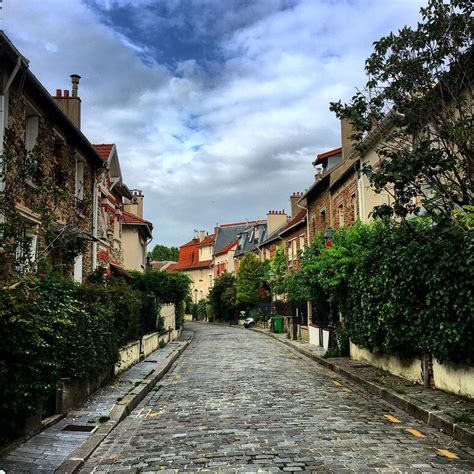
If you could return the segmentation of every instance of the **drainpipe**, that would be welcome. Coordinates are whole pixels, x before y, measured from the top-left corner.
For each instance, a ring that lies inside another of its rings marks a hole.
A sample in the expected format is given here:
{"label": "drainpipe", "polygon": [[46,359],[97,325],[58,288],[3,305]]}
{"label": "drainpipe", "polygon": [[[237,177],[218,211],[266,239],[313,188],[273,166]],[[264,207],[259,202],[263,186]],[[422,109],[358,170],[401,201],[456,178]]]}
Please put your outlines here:
{"label": "drainpipe", "polygon": [[359,217],[361,221],[361,222],[365,222],[365,206],[364,187],[363,183],[364,177],[362,170],[362,159],[359,160],[358,179],[358,191],[359,195],[358,198],[358,202],[360,213]]}
{"label": "drainpipe", "polygon": [[97,234],[98,212],[98,189],[99,183],[97,177],[97,170],[94,174],[93,197],[93,213],[92,230],[92,234],[95,239],[92,245],[92,271],[95,271],[97,267]]}
{"label": "drainpipe", "polygon": [[[297,206],[301,208],[306,210],[306,221],[307,221],[306,225],[307,243],[308,247],[309,247],[311,243],[310,239],[309,224],[309,209],[301,204],[301,199],[297,201]],[[312,314],[312,305],[310,301],[308,301],[307,304],[307,319],[306,324],[308,327],[308,336],[309,334],[310,314]]]}

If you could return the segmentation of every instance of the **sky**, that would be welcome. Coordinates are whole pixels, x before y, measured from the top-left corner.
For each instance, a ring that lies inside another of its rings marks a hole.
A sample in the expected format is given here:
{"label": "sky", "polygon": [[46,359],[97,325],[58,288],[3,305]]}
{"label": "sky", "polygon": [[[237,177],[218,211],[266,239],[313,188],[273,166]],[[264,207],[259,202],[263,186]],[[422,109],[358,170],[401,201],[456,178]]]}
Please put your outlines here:
{"label": "sky", "polygon": [[57,88],[70,89],[70,74],[80,74],[79,94],[82,100],[82,130],[92,143],[116,143],[124,180],[130,189],[141,189],[145,196],[145,217],[154,224],[154,243],[179,246],[192,238],[196,229],[213,231],[215,225],[264,218],[269,210],[289,209],[290,193],[307,189],[314,182],[314,170],[311,164],[317,154],[340,146],[340,125],[329,109],[330,101],[349,100],[356,88],[365,84],[364,63],[377,39],[408,24],[416,25],[423,0],[3,0],[2,28],[30,63],[30,69],[52,94]]}

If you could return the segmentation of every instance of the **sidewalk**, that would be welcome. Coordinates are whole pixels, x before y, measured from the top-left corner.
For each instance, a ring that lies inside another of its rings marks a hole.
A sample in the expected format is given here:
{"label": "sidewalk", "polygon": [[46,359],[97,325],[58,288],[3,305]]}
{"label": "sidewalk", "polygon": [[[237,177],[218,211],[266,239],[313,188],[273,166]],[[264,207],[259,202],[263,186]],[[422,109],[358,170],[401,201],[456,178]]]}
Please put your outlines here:
{"label": "sidewalk", "polygon": [[[439,390],[429,389],[398,376],[393,375],[366,363],[345,357],[323,359],[324,349],[304,341],[297,341],[289,340],[286,334],[272,334],[268,330],[254,329],[252,330],[274,338],[284,344],[309,357],[324,366],[363,386],[369,392],[386,400],[401,409],[430,425],[442,431],[470,447],[474,449],[474,401]],[[470,418],[471,423],[462,422]]]}
{"label": "sidewalk", "polygon": [[83,462],[84,458],[88,457],[102,439],[137,405],[169,368],[174,361],[187,346],[192,338],[192,332],[183,331],[180,340],[169,343],[164,348],[156,350],[146,358],[121,374],[108,385],[100,389],[89,397],[80,408],[69,412],[65,418],[23,443],[0,460],[0,471],[13,472],[35,472],[39,471],[54,472],[70,457],[75,457],[76,461],[68,463],[66,472],[71,472]]}

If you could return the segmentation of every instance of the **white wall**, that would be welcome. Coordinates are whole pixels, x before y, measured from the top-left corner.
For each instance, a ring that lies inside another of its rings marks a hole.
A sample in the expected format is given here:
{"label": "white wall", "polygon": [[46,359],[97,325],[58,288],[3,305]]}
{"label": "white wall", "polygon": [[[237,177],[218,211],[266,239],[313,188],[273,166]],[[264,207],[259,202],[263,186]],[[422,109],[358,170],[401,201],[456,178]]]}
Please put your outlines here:
{"label": "white wall", "polygon": [[[417,383],[423,384],[421,359],[417,358],[412,358],[402,359],[396,356],[375,354],[366,349],[363,349],[352,343],[350,345],[350,355],[352,359],[364,361],[369,363],[374,366]],[[433,377],[435,387],[455,394],[474,398],[474,366],[447,364],[440,364],[435,358],[433,361]]]}

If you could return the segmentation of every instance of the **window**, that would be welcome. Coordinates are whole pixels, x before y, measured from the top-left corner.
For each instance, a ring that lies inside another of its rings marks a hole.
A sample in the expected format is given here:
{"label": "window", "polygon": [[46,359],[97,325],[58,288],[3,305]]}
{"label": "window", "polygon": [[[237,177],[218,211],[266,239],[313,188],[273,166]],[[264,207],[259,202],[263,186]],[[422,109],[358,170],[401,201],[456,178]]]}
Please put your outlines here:
{"label": "window", "polygon": [[33,149],[36,144],[38,135],[39,123],[39,118],[36,112],[31,107],[27,106],[26,112],[25,125],[25,147],[27,152],[29,152]]}
{"label": "window", "polygon": [[356,195],[354,192],[351,196],[351,203],[353,212],[354,222],[357,218],[357,214],[358,214],[357,210]]}
{"label": "window", "polygon": [[34,263],[37,257],[37,226],[31,226],[26,224],[21,226],[17,237],[16,260],[17,262],[16,269],[18,273],[22,273],[28,270]]}
{"label": "window", "polygon": [[290,262],[296,259],[298,255],[297,254],[297,239],[292,239],[292,240],[288,242],[288,259]]}
{"label": "window", "polygon": [[299,236],[299,248],[301,254],[305,247],[305,238],[304,234],[303,234]]}
{"label": "window", "polygon": [[326,223],[326,208],[322,207],[320,211],[320,215],[321,227],[325,227]]}
{"label": "window", "polygon": [[338,207],[338,211],[339,227],[342,228],[344,227],[344,211],[343,204],[340,204]]}

